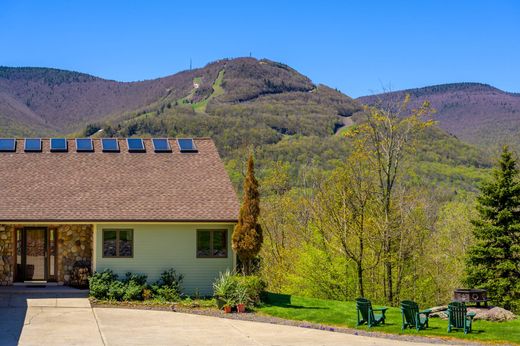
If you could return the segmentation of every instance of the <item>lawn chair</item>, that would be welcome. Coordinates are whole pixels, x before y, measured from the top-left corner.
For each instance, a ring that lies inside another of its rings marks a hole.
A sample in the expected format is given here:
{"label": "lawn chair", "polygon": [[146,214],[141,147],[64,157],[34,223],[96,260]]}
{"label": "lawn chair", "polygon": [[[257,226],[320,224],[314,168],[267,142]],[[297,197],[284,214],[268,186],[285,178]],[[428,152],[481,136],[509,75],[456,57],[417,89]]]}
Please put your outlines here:
{"label": "lawn chair", "polygon": [[402,327],[402,331],[408,327],[411,328],[416,328],[417,331],[424,329],[428,327],[429,314],[432,313],[430,309],[420,311],[417,303],[413,301],[406,300],[401,302]]}
{"label": "lawn chair", "polygon": [[472,321],[476,314],[473,312],[468,312],[465,304],[461,302],[451,302],[448,306],[448,332],[451,332],[452,329],[463,329],[465,334],[472,331]]}
{"label": "lawn chair", "polygon": [[[370,300],[363,298],[356,298],[357,318],[357,326],[367,323],[368,327],[376,326],[381,323],[381,324],[385,324],[385,313],[388,308],[384,307],[380,308],[373,309]],[[380,314],[374,314],[374,311],[380,311]]]}

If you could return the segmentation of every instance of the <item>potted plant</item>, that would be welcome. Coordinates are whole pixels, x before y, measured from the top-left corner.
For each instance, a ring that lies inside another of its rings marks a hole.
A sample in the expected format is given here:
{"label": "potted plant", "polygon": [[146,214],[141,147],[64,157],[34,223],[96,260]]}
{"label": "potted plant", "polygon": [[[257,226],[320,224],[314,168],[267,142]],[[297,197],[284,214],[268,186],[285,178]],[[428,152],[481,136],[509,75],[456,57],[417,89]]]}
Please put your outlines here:
{"label": "potted plant", "polygon": [[215,296],[218,309],[222,309],[226,303],[226,300],[232,297],[234,293],[235,287],[235,282],[232,274],[229,270],[220,274],[218,279],[213,283],[214,295]]}
{"label": "potted plant", "polygon": [[229,299],[226,299],[224,304],[223,307],[225,313],[230,313],[232,312],[232,308],[234,304],[234,302],[232,298],[227,298]]}
{"label": "potted plant", "polygon": [[245,313],[246,311],[246,304],[249,302],[249,298],[248,291],[247,287],[240,285],[238,285],[236,289],[236,293],[237,311],[239,313]]}

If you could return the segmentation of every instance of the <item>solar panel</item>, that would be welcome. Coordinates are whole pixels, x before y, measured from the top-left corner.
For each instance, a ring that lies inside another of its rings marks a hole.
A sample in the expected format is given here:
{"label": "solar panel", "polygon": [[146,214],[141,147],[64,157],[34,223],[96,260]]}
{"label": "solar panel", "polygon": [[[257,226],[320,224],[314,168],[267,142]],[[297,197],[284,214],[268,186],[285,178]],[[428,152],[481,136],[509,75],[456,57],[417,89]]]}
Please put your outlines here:
{"label": "solar panel", "polygon": [[152,141],[154,147],[154,151],[157,152],[170,152],[172,151],[170,146],[168,140],[163,138],[153,138]]}
{"label": "solar panel", "polygon": [[50,143],[50,148],[51,152],[66,152],[68,149],[67,144],[67,140],[64,138],[51,138]]}
{"label": "solar panel", "polygon": [[40,138],[26,138],[24,142],[24,150],[27,152],[41,152],[42,150],[42,143]]}
{"label": "solar panel", "polygon": [[177,139],[177,141],[179,148],[181,152],[198,152],[198,151],[192,138],[185,138],[183,139]]}
{"label": "solar panel", "polygon": [[103,152],[119,152],[119,147],[117,139],[113,138],[103,138],[102,141],[102,148]]}
{"label": "solar panel", "polygon": [[0,138],[0,152],[15,152],[16,150],[16,140],[14,139]]}
{"label": "solar panel", "polygon": [[77,152],[92,152],[94,151],[92,139],[90,138],[77,138],[76,141],[76,148]]}
{"label": "solar panel", "polygon": [[127,141],[128,148],[129,152],[145,152],[145,149],[143,141],[141,138],[128,138]]}

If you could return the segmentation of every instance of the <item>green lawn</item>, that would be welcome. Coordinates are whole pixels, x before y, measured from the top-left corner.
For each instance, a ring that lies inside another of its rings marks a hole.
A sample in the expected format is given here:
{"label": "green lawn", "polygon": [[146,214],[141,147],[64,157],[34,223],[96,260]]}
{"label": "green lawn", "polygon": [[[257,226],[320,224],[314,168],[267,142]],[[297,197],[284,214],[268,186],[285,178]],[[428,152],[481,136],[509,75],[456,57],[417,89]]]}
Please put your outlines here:
{"label": "green lawn", "polygon": [[[257,310],[261,313],[286,319],[298,320],[327,325],[355,328],[357,322],[355,302],[346,302],[273,294],[269,293],[267,303]],[[420,331],[407,329],[403,334],[408,334],[425,336],[448,337],[497,343],[520,343],[520,319],[507,322],[474,321],[472,334],[464,335],[463,331],[457,331],[447,332],[447,321],[439,318],[430,318],[429,329]],[[402,334],[401,327],[401,316],[399,308],[390,308],[387,312],[386,325],[369,328],[374,331],[398,334]],[[356,328],[367,330],[366,325]]]}

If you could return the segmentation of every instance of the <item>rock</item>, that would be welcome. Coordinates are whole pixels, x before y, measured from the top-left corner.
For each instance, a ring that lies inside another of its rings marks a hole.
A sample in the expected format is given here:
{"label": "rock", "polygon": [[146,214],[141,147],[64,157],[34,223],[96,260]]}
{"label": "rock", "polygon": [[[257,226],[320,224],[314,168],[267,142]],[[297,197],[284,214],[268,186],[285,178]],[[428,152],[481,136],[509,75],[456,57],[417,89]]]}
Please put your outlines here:
{"label": "rock", "polygon": [[[513,320],[517,317],[513,313],[505,309],[498,307],[487,308],[485,307],[471,307],[466,308],[468,312],[473,312],[476,314],[473,320],[483,320],[499,322]],[[432,312],[429,316],[433,318],[437,317],[445,320],[448,319],[447,306],[441,306],[437,307],[431,308]]]}
{"label": "rock", "polygon": [[447,311],[436,311],[438,312],[431,313],[429,316],[429,317],[434,318],[440,318],[444,320],[447,320],[448,318]]}
{"label": "rock", "polygon": [[517,317],[512,312],[502,308],[498,307],[494,307],[490,309],[486,308],[476,308],[470,307],[467,311],[472,311],[476,313],[475,320],[484,320],[500,322],[509,320],[513,320]]}
{"label": "rock", "polygon": [[432,312],[433,313],[443,311],[448,309],[448,306],[446,305],[442,305],[444,306],[439,306],[430,308],[430,309]]}

